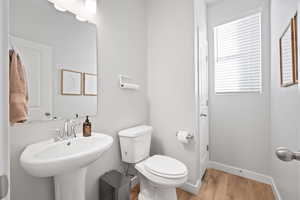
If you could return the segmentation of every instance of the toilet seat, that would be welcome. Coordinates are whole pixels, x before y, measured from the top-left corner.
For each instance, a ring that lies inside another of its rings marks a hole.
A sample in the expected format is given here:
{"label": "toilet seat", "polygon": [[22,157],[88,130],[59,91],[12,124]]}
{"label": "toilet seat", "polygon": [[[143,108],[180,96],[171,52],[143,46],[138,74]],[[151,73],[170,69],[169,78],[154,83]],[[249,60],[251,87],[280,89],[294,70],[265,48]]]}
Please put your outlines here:
{"label": "toilet seat", "polygon": [[[153,156],[141,162],[136,164],[135,167],[138,171],[141,174],[145,177],[150,181],[155,184],[157,184],[161,186],[172,187],[177,187],[181,185],[188,180],[187,179],[188,172],[184,164],[174,159],[175,161],[180,163],[184,165],[185,169],[185,172],[181,172],[179,175],[171,176],[172,177],[171,179],[169,174],[169,176],[165,174],[154,172],[153,168],[152,171],[149,169],[149,165],[147,168],[145,164],[146,163],[148,159],[152,158]],[[161,156],[160,158],[157,159],[161,159]],[[150,163],[149,161],[148,165]],[[184,173],[184,175],[181,174]],[[162,156],[165,157],[167,156]]]}
{"label": "toilet seat", "polygon": [[187,169],[185,165],[179,161],[170,157],[159,155],[154,155],[146,160],[144,163],[144,166],[147,171],[158,176],[160,176],[164,178],[176,179],[185,177],[187,174]]}

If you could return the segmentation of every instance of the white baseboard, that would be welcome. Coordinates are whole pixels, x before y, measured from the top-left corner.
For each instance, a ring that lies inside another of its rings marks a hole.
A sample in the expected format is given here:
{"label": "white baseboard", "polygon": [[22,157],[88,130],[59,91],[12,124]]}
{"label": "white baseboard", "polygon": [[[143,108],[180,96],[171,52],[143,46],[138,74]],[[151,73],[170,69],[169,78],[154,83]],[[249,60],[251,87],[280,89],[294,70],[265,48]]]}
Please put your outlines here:
{"label": "white baseboard", "polygon": [[[267,175],[240,168],[212,161],[209,161],[208,166],[208,168],[210,168],[226,172],[235,175],[250,179],[270,185],[271,185],[273,191],[274,197],[275,195],[276,200],[282,200],[281,196],[273,178]],[[180,188],[186,191],[195,195],[197,195],[201,186],[201,180],[199,180],[194,184],[188,182],[181,186]]]}
{"label": "white baseboard", "polygon": [[201,180],[197,180],[196,184],[194,184],[187,182],[180,187],[182,189],[185,191],[195,195],[197,195],[201,186]]}
{"label": "white baseboard", "polygon": [[272,177],[272,188],[274,196],[275,196],[276,200],[282,200],[281,196],[277,187],[276,186],[274,179]]}
{"label": "white baseboard", "polygon": [[253,180],[271,185],[272,185],[272,178],[269,176],[251,171],[249,170],[239,168],[231,166],[216,162],[212,161],[210,161],[209,164],[209,168],[211,168],[226,172],[232,174],[246,178]]}
{"label": "white baseboard", "polygon": [[208,168],[210,168],[222,171],[239,176],[253,180],[267,184],[271,185],[273,191],[274,197],[275,195],[276,200],[282,200],[282,199],[278,190],[276,186],[275,182],[272,177],[259,173],[254,172],[249,170],[239,168],[231,166],[216,162],[210,160]]}

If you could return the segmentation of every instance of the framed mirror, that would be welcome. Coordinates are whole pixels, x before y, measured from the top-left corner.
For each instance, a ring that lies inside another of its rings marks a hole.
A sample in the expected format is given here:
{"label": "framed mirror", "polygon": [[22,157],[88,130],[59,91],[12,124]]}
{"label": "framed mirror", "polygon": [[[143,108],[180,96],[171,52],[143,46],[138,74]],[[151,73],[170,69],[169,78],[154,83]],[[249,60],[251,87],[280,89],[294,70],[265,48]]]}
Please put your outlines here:
{"label": "framed mirror", "polygon": [[280,69],[281,87],[288,87],[294,85],[298,83],[298,65],[297,50],[298,52],[297,45],[297,13],[291,20],[284,32],[280,38],[279,42],[280,48]]}
{"label": "framed mirror", "polygon": [[[97,88],[98,73],[97,66],[97,32],[96,25],[87,22],[83,22],[76,19],[74,14],[67,12],[61,12],[54,8],[53,4],[46,0],[39,1],[35,0],[10,0],[10,48],[14,50],[20,57],[25,69],[27,75],[28,97],[28,121],[35,121],[72,118],[77,115],[82,116],[88,115],[92,116],[97,114],[97,102],[98,97]],[[92,74],[92,77],[85,77],[84,74]]]}

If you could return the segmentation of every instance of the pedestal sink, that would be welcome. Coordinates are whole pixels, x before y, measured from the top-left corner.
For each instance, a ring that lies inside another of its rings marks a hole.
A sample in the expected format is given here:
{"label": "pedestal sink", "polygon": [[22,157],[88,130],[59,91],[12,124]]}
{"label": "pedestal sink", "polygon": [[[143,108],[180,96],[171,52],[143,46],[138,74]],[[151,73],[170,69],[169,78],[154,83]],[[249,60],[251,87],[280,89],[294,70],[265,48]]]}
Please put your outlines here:
{"label": "pedestal sink", "polygon": [[55,200],[85,200],[85,178],[88,165],[96,160],[106,151],[112,146],[113,138],[103,134],[93,133],[91,137],[85,137],[79,136],[75,138],[57,142],[53,140],[49,140],[30,145],[25,149],[20,158],[21,165],[30,175],[37,177],[50,177],[54,176],[55,188]]}

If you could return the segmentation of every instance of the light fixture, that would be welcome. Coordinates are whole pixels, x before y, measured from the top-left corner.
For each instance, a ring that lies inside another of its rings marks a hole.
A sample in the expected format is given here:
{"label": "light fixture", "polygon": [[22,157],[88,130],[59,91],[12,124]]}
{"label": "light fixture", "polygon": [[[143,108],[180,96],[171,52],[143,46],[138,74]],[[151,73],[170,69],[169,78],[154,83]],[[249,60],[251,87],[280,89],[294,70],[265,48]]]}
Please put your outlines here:
{"label": "light fixture", "polygon": [[54,7],[59,11],[64,12],[68,10],[66,9],[57,3],[54,3]]}
{"label": "light fixture", "polygon": [[79,21],[84,22],[89,20],[87,19],[89,19],[93,18],[97,11],[97,0],[47,0],[50,2],[54,4],[55,9],[62,12],[69,11],[75,14],[76,19]]}
{"label": "light fixture", "polygon": [[86,11],[91,14],[96,14],[97,6],[97,1],[95,0],[85,0],[85,2],[84,6]]}
{"label": "light fixture", "polygon": [[76,19],[79,21],[83,22],[88,21],[86,19],[78,15],[76,15]]}
{"label": "light fixture", "polygon": [[63,0],[47,0],[50,2],[54,4],[55,9],[57,9],[59,11],[64,12],[68,10],[62,5],[64,5],[62,1]]}

